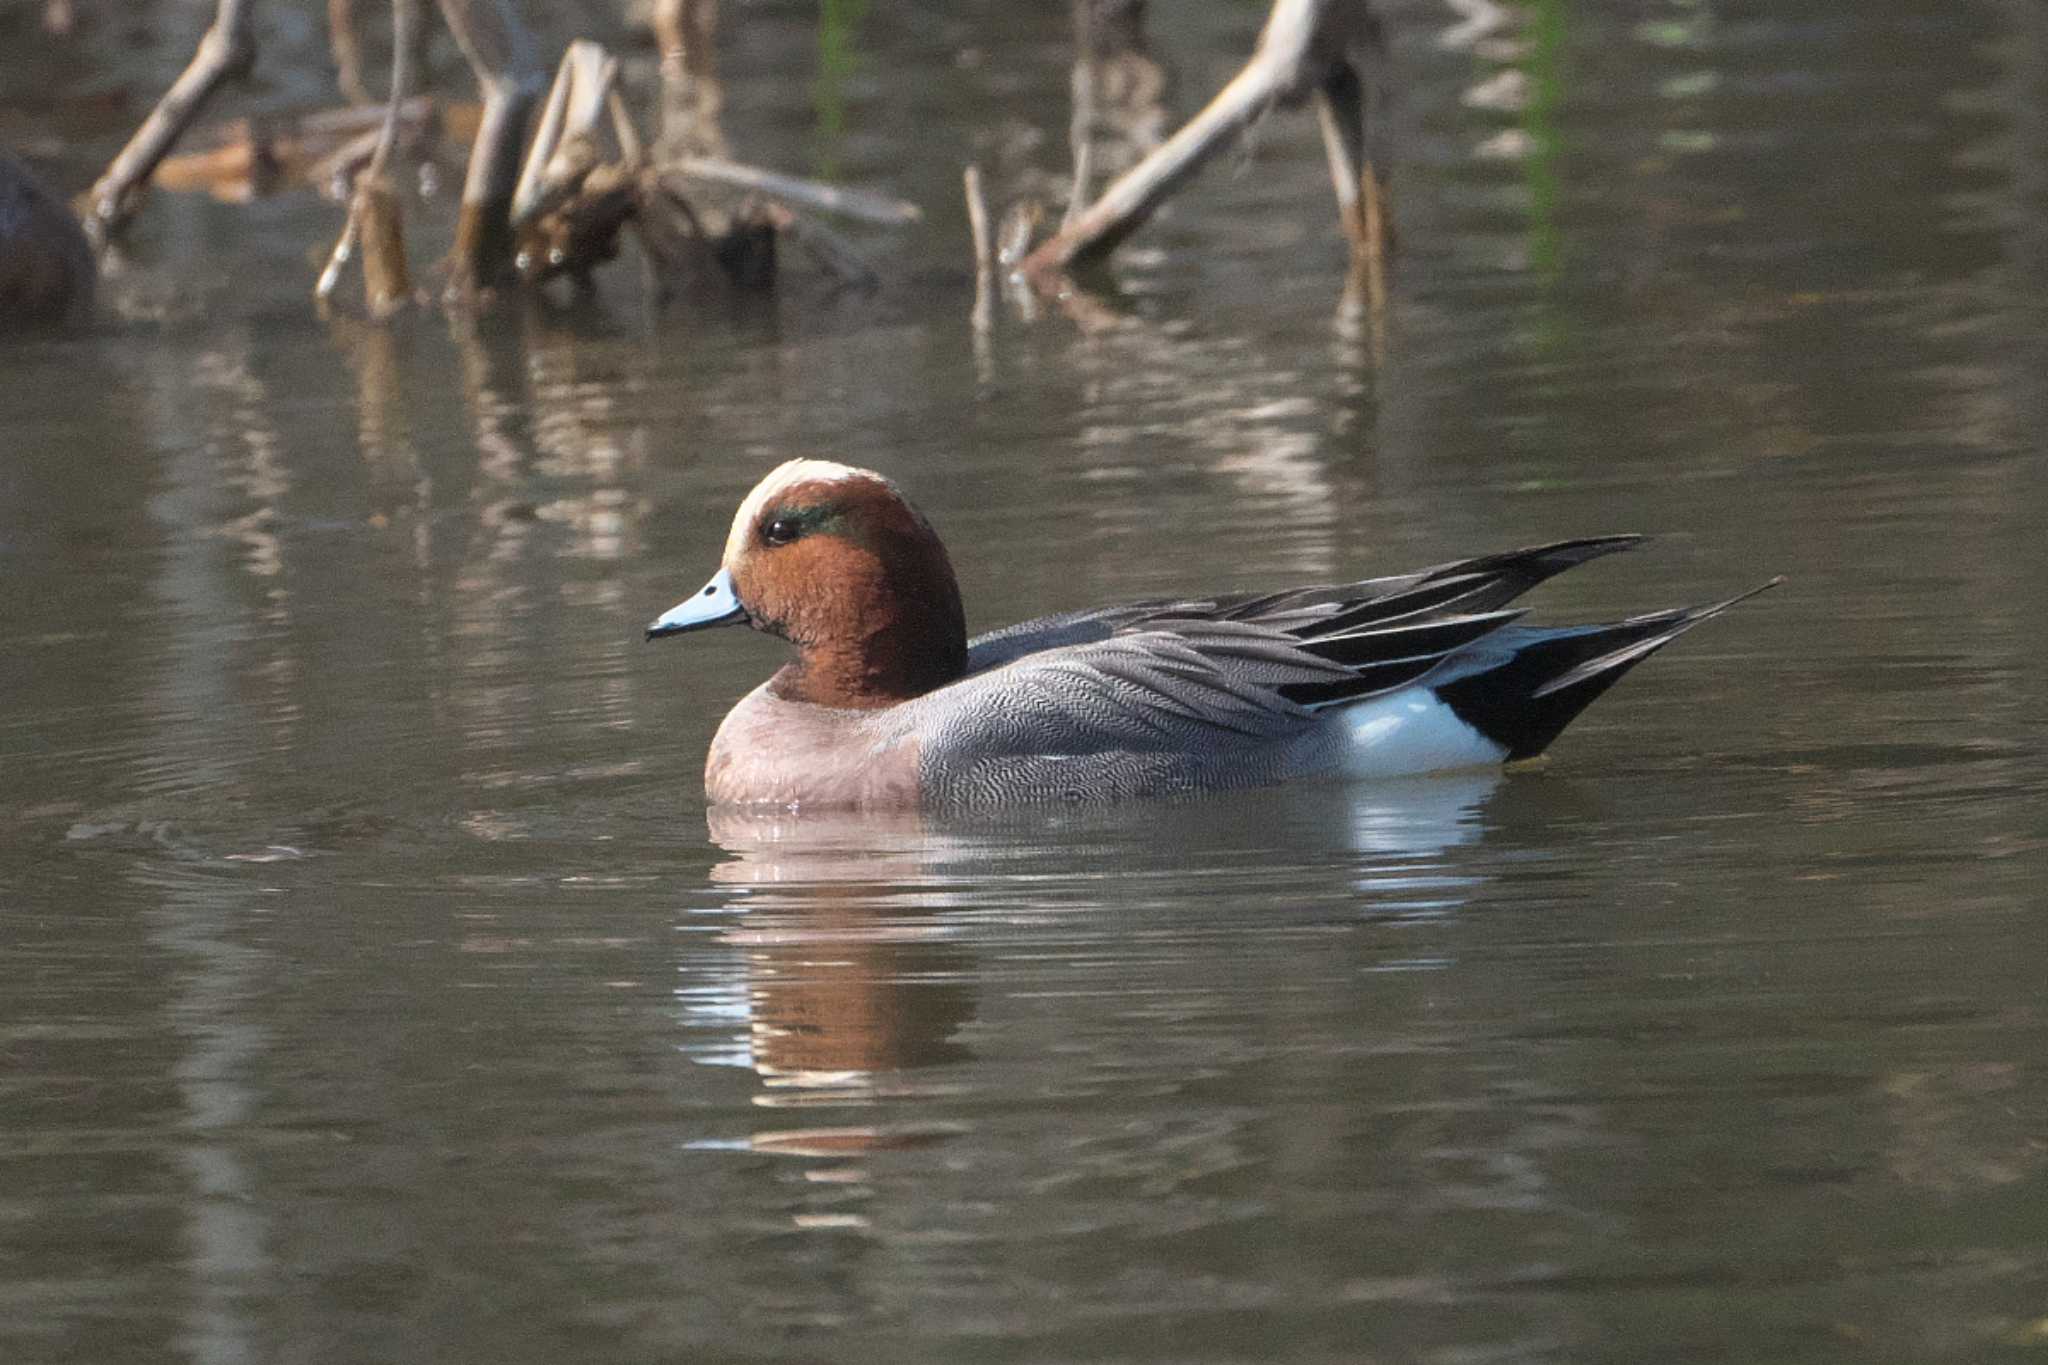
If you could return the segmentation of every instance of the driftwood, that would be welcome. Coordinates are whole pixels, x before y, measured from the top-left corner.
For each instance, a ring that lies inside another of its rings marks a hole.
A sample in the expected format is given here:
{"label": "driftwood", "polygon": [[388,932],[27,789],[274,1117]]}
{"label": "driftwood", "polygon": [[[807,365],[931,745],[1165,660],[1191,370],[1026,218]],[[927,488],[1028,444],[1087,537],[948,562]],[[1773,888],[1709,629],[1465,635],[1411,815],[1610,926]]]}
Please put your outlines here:
{"label": "driftwood", "polygon": [[[534,284],[565,273],[588,285],[591,269],[615,255],[621,230],[638,229],[661,288],[709,268],[744,288],[762,287],[775,277],[778,237],[796,242],[842,285],[873,286],[878,275],[854,245],[811,216],[822,211],[890,225],[916,221],[917,206],[873,192],[810,181],[735,162],[724,151],[712,45],[717,0],[657,0],[655,16],[664,76],[664,157],[649,161],[617,91],[615,59],[593,43],[573,43],[545,109],[531,154],[522,159],[523,133],[545,82],[533,41],[516,16],[513,0],[435,0],[482,88],[443,296],[451,303],[472,300],[515,277]],[[312,177],[346,188],[349,213],[314,293],[330,300],[344,268],[361,255],[369,315],[381,319],[414,297],[403,250],[402,199],[390,175],[395,149],[422,137],[437,107],[416,96],[425,0],[395,0],[392,87],[373,133],[355,109],[293,123],[273,117],[243,120],[228,145],[178,160],[172,172],[183,185],[248,198],[286,179]],[[216,18],[192,63],[92,192],[93,222],[110,231],[134,212],[137,196],[220,83],[253,63],[252,0],[219,0]],[[328,0],[327,18],[345,89],[361,93],[354,0]],[[700,192],[719,205],[718,212],[693,205]],[[608,116],[615,150],[599,143]]]}
{"label": "driftwood", "polygon": [[254,0],[219,0],[215,17],[189,64],[87,194],[83,214],[88,234],[96,247],[103,246],[134,216],[153,171],[195,120],[216,90],[227,80],[245,75],[257,57],[251,19]]}
{"label": "driftwood", "polygon": [[[476,74],[483,97],[483,112],[471,153],[450,265],[450,295],[468,299],[503,278],[512,264],[512,238],[508,213],[527,115],[544,78],[534,42],[520,22],[510,0],[438,0],[442,15]],[[224,81],[245,73],[255,61],[252,15],[255,0],[218,0],[216,16],[191,62],[86,197],[85,217],[96,244],[103,244],[134,215],[143,185]],[[345,0],[336,0],[329,16],[339,24],[336,33],[352,32]]]}
{"label": "driftwood", "polygon": [[920,221],[923,212],[913,203],[854,187],[836,186],[720,159],[700,157],[685,157],[664,163],[664,170],[683,179],[716,183],[760,192],[783,201],[880,225],[902,225]]}
{"label": "driftwood", "polygon": [[[587,287],[592,268],[615,257],[620,230],[637,214],[643,158],[639,137],[616,94],[617,61],[599,45],[581,40],[571,44],[561,61],[510,203],[510,221],[517,240],[515,265],[522,280],[533,285],[559,274],[570,274]],[[599,139],[608,116],[618,150],[609,161]]]}
{"label": "driftwood", "polygon": [[1096,174],[1119,175],[1158,146],[1164,135],[1167,78],[1163,67],[1151,57],[1145,29],[1147,0],[1072,0],[1076,55],[1071,77],[1072,115],[1070,125],[1072,183],[1062,227],[1071,225],[1087,207]]}
{"label": "driftwood", "polygon": [[412,301],[413,291],[404,246],[401,200],[388,171],[424,42],[424,21],[418,0],[392,0],[394,33],[391,86],[383,118],[367,167],[356,177],[348,217],[341,236],[314,293],[323,303],[331,294],[354,243],[361,242],[366,311],[375,320],[383,321]]}
{"label": "driftwood", "polygon": [[651,17],[660,59],[662,86],[660,130],[657,142],[657,160],[667,162],[693,156],[725,159],[730,155],[722,125],[723,88],[716,71],[717,0],[657,0]]}
{"label": "driftwood", "polygon": [[[337,200],[347,200],[357,174],[368,164],[378,144],[387,112],[383,107],[347,106],[312,111],[241,118],[189,132],[184,140],[196,149],[163,158],[151,180],[159,189],[205,192],[225,202],[245,202],[264,195],[309,185]],[[467,148],[474,138],[481,107],[473,102],[449,102],[418,94],[406,100],[399,110],[398,149],[405,152],[442,142]]]}
{"label": "driftwood", "polygon": [[327,0],[329,46],[336,65],[336,82],[345,98],[353,105],[367,106],[374,103],[363,78],[363,60],[360,39],[355,19],[355,0]]}
{"label": "driftwood", "polygon": [[[601,45],[580,41],[570,45],[557,71],[512,198],[509,216],[518,240],[516,264],[520,277],[531,286],[565,274],[587,289],[595,267],[615,257],[620,234],[630,226],[640,237],[656,295],[718,277],[742,289],[762,289],[773,283],[779,259],[778,238],[793,240],[842,286],[873,287],[879,276],[854,245],[806,212],[812,208],[893,223],[920,217],[917,207],[873,192],[823,184],[717,158],[690,157],[649,159],[616,87],[618,64]],[[699,193],[706,185],[747,189],[750,193],[721,211],[699,204]],[[707,57],[700,53],[693,80],[712,84]],[[698,128],[700,143],[716,130]]]}
{"label": "driftwood", "polygon": [[1028,255],[1022,271],[1045,293],[1066,291],[1065,271],[1102,257],[1143,225],[1198,170],[1272,107],[1317,94],[1327,112],[1333,174],[1338,178],[1340,208],[1357,252],[1384,258],[1384,202],[1367,153],[1367,73],[1376,73],[1383,38],[1364,0],[1276,0],[1249,61],[1212,101],[1146,158],[1110,185],[1101,196]]}
{"label": "driftwood", "polygon": [[472,67],[483,95],[483,117],[472,151],[461,200],[447,294],[452,301],[470,300],[505,279],[513,268],[514,246],[510,209],[519,170],[527,116],[546,79],[534,41],[520,22],[509,0],[439,0],[443,18]]}
{"label": "driftwood", "polygon": [[995,263],[995,251],[990,232],[989,212],[978,165],[969,164],[962,173],[975,265],[975,301],[970,316],[970,323],[978,339],[984,339],[992,324]]}

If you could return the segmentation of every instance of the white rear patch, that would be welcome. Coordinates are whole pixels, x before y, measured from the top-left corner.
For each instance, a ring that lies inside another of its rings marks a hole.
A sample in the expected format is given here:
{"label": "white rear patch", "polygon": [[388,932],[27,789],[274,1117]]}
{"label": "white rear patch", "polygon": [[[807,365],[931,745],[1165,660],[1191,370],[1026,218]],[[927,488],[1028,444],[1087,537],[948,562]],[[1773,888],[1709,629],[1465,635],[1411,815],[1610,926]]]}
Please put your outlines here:
{"label": "white rear patch", "polygon": [[893,484],[883,476],[873,471],[824,460],[799,459],[786,462],[768,473],[743,500],[732,523],[722,562],[728,569],[734,564],[744,548],[748,530],[770,502],[789,488],[802,483],[833,482],[856,479],[872,480],[893,489]]}
{"label": "white rear patch", "polygon": [[1392,695],[1344,708],[1338,713],[1347,731],[1346,775],[1355,778],[1381,778],[1498,764],[1504,760],[1507,750],[1466,723],[1428,688],[1410,687]]}

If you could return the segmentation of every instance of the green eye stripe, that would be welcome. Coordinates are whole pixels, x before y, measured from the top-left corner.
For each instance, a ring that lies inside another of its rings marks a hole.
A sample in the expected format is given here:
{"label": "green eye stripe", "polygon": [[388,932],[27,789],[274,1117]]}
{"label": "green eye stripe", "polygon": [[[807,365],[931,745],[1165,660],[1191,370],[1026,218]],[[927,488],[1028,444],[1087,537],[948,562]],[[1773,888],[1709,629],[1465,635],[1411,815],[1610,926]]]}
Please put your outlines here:
{"label": "green eye stripe", "polygon": [[[813,533],[831,528],[841,519],[841,509],[829,504],[801,507],[785,507],[773,509],[761,521],[761,536],[768,544],[785,544]],[[779,526],[789,527],[787,534],[771,536],[770,531]]]}

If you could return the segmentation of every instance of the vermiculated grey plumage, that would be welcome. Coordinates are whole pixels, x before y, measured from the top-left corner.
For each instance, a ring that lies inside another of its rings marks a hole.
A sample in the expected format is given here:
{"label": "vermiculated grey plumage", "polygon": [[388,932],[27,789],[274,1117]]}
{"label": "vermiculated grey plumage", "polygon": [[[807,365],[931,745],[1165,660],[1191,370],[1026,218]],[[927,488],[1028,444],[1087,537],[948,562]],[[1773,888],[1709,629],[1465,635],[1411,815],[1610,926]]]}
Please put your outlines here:
{"label": "vermiculated grey plumage", "polygon": [[1404,575],[1270,593],[1150,600],[1039,618],[978,637],[969,643],[968,672],[960,681],[893,709],[888,731],[920,737],[919,774],[925,805],[976,808],[1046,798],[1103,799],[1258,785],[1343,769],[1348,736],[1338,717],[1349,706],[1421,687],[1515,759],[1533,755],[1628,668],[1688,628],[1740,600],[1640,617],[1610,625],[1552,628],[1524,627],[1504,604],[1564,569],[1639,544],[1637,536],[1610,536],[1557,543],[1452,563]]}

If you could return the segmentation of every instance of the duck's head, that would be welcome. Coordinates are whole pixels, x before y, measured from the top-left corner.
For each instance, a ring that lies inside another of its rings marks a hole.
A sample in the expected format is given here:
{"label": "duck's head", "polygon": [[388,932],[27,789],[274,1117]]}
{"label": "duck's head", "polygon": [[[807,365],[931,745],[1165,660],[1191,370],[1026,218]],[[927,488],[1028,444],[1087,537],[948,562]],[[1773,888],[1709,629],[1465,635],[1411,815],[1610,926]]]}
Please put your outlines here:
{"label": "duck's head", "polygon": [[799,651],[798,661],[777,674],[770,688],[783,698],[836,707],[869,708],[891,705],[956,680],[965,670],[966,634],[957,582],[945,550],[928,522],[887,479],[871,471],[820,460],[793,460],[770,472],[743,501],[732,523],[720,569],[700,591],[661,616],[646,630],[650,639],[721,625],[746,624],[789,640]]}

